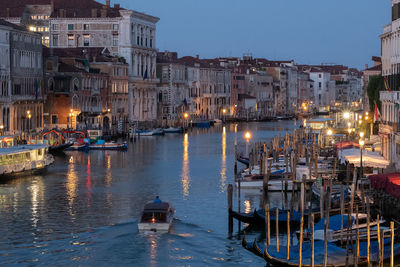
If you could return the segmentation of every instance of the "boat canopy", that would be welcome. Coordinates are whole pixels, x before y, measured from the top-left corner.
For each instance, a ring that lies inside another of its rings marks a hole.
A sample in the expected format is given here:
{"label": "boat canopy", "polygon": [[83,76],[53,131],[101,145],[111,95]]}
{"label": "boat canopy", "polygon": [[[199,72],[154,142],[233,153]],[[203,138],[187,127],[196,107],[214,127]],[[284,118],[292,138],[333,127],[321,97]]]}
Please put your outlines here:
{"label": "boat canopy", "polygon": [[167,212],[169,210],[170,206],[171,205],[167,202],[163,202],[159,203],[150,203],[146,204],[144,208],[144,212]]}
{"label": "boat canopy", "polygon": [[[363,162],[363,166],[365,167],[380,168],[385,168],[390,165],[390,162],[387,160],[377,152],[367,151],[368,150],[363,150],[362,154]],[[338,151],[338,156],[341,163],[349,162],[350,164],[354,164],[355,168],[360,166],[360,157],[361,159],[360,149],[353,148],[351,149],[347,149]]]}
{"label": "boat canopy", "polygon": [[34,150],[38,150],[43,149],[48,147],[48,145],[38,144],[34,144],[36,145],[26,145],[16,146],[8,148],[0,148],[0,156],[5,155],[9,155],[14,154],[25,153]]}

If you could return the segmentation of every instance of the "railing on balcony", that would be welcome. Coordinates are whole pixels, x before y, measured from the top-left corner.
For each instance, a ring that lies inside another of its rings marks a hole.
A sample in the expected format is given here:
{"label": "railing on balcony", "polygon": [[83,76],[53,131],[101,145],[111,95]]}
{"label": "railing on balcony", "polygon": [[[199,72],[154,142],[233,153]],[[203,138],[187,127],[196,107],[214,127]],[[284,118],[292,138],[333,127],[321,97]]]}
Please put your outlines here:
{"label": "railing on balcony", "polygon": [[392,102],[396,101],[400,101],[400,91],[391,91],[393,92],[385,91],[381,91],[380,94],[380,100],[383,101],[388,101]]}
{"label": "railing on balcony", "polygon": [[391,32],[392,30],[392,24],[387,24],[389,25],[385,25],[383,29],[383,34],[386,34]]}

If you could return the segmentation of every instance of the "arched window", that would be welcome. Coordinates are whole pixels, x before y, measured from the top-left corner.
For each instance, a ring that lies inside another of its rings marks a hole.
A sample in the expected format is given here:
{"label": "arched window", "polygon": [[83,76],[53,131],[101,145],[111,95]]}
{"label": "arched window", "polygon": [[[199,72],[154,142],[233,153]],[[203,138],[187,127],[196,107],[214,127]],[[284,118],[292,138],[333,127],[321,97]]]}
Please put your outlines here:
{"label": "arched window", "polygon": [[74,91],[78,91],[79,89],[79,84],[80,86],[79,81],[76,77],[73,81],[73,89]]}
{"label": "arched window", "polygon": [[54,91],[54,82],[53,78],[50,78],[48,81],[48,87],[49,91]]}
{"label": "arched window", "polygon": [[72,108],[73,109],[79,109],[79,99],[77,95],[74,95],[72,98],[72,104],[71,102]]}

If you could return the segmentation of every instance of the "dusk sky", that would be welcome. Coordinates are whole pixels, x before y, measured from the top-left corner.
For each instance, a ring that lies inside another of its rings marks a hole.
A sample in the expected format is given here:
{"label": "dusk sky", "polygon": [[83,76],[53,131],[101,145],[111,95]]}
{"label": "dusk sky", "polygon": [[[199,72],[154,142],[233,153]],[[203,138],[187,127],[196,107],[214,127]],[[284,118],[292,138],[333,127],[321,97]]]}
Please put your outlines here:
{"label": "dusk sky", "polygon": [[391,0],[307,0],[303,1],[295,0],[147,0],[111,0],[111,4],[120,3],[122,7],[132,9],[159,17],[160,21],[157,25],[157,46],[159,50],[177,51],[180,56],[199,54],[201,58],[236,56],[241,56],[245,53],[250,53],[255,57],[263,57],[274,60],[283,59],[293,59],[298,63],[313,64],[328,63],[343,64],[362,69],[366,63],[372,64],[371,56],[375,55],[380,56],[380,36],[383,26],[391,22]]}

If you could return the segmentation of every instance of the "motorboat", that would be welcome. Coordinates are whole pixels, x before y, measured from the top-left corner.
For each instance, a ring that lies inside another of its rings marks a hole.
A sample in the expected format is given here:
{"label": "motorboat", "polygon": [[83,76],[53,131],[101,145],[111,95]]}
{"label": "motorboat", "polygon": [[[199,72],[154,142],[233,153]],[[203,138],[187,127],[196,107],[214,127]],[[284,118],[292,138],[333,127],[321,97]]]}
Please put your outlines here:
{"label": "motorboat", "polygon": [[[237,188],[238,186],[239,188],[239,181],[241,189],[256,189],[261,190],[263,189],[264,177],[263,175],[255,174],[253,175],[247,175],[235,182]],[[286,174],[282,173],[271,173],[270,178],[268,182],[268,191],[280,191],[285,190],[286,184],[284,176]],[[289,178],[292,174],[288,174],[288,176],[288,181],[287,190],[291,191],[292,190],[293,182],[291,178]]]}
{"label": "motorboat", "polygon": [[89,149],[92,150],[127,150],[127,142],[120,143],[112,142],[106,142],[103,140],[98,140],[97,142],[89,145]]}
{"label": "motorboat", "polygon": [[139,231],[144,231],[165,232],[169,231],[173,220],[174,210],[171,205],[167,202],[161,202],[159,203],[151,202],[146,204],[142,213],[140,221],[138,224]]}
{"label": "motorboat", "polygon": [[168,134],[169,133],[181,133],[183,132],[183,128],[179,127],[178,128],[170,127],[165,129],[164,128],[164,133]]}
{"label": "motorboat", "polygon": [[54,162],[54,157],[48,153],[49,145],[39,144],[34,144],[20,145],[14,146],[13,137],[0,137],[1,144],[0,153],[0,176],[9,176],[29,174],[35,173],[41,171]]}
{"label": "motorboat", "polygon": [[136,135],[141,136],[157,136],[164,135],[164,130],[160,128],[156,129],[150,130],[138,130],[136,131]]}

